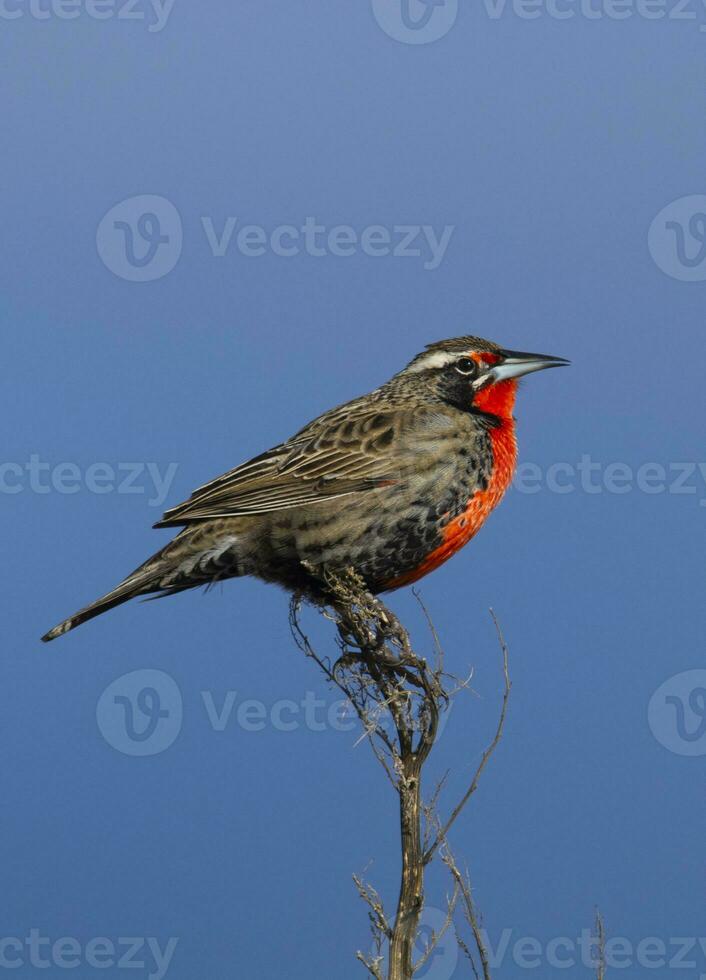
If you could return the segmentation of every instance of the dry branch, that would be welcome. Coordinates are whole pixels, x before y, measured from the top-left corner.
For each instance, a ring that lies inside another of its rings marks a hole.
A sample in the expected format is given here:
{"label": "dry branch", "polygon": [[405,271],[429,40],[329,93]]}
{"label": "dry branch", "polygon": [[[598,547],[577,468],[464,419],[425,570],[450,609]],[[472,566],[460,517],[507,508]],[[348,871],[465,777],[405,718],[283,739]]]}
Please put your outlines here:
{"label": "dry branch", "polygon": [[[500,717],[494,738],[484,752],[470,785],[444,823],[436,811],[445,776],[427,804],[422,799],[422,769],[437,739],[440,713],[447,709],[450,699],[468,687],[468,681],[459,681],[444,672],[442,647],[428,612],[419,599],[434,642],[435,656],[433,665],[414,651],[407,631],[392,612],[370,592],[353,569],[341,574],[326,573],[320,583],[327,602],[318,608],[336,625],[339,657],[333,662],[317,653],[300,624],[301,597],[294,597],[290,609],[290,624],[298,647],[319,666],[328,681],[338,688],[353,707],[361,723],[363,732],[398,796],[401,846],[401,879],[396,911],[392,925],[376,889],[356,875],[353,882],[366,905],[373,936],[373,954],[356,954],[374,980],[409,980],[427,961],[451,925],[460,898],[472,929],[485,980],[491,977],[468,881],[460,875],[448,849],[447,834],[478,787],[479,780],[503,734],[510,689],[507,648],[495,614],[491,612],[502,650],[505,687]],[[424,872],[438,850],[451,874],[454,883],[443,924],[431,936],[415,963],[414,954],[419,938],[420,917],[424,907]],[[390,732],[383,722],[388,715],[393,720]],[[459,947],[468,954],[468,948],[459,936]],[[389,950],[385,974],[384,949]]]}

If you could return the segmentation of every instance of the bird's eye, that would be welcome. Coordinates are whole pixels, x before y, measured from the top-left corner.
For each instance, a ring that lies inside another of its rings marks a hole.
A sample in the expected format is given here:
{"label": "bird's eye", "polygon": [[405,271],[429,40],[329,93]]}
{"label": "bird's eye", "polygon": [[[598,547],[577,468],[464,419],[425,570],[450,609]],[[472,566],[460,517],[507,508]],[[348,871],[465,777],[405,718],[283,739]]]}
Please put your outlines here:
{"label": "bird's eye", "polygon": [[457,371],[464,376],[471,376],[475,374],[478,367],[476,361],[469,357],[462,357],[457,361],[455,366]]}

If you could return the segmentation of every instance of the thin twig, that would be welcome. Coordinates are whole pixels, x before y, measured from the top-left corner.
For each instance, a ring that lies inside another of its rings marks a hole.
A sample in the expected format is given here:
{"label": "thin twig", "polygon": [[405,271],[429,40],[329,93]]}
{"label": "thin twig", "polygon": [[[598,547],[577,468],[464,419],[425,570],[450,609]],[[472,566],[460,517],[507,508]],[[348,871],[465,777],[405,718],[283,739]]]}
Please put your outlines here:
{"label": "thin twig", "polygon": [[414,965],[413,971],[416,973],[421,970],[435,950],[453,922],[453,917],[457,904],[460,891],[459,887],[455,883],[453,892],[447,903],[447,911],[445,919],[439,931],[432,930],[431,936],[424,952],[419,958]]}
{"label": "thin twig", "polygon": [[427,850],[424,856],[425,864],[430,862],[441,843],[447,837],[448,832],[471,797],[477,789],[482,774],[502,737],[505,723],[511,687],[509,672],[509,655],[507,646],[495,613],[491,608],[490,612],[494,623],[502,651],[503,659],[504,693],[498,724],[494,738],[484,752],[470,784],[468,788],[441,829],[434,842]]}
{"label": "thin twig", "polygon": [[358,875],[354,874],[352,877],[359,894],[369,907],[370,911],[371,921],[375,931],[382,933],[387,939],[391,938],[392,932],[385,913],[381,898],[375,889],[370,885],[364,882]]}
{"label": "thin twig", "polygon": [[[469,874],[467,870],[465,877],[461,874],[453,854],[448,846],[448,842],[444,838],[443,843],[442,861],[449,870],[460,891],[464,906],[465,916],[471,928],[480,960],[483,980],[492,980],[490,969],[488,951],[482,934],[475,903],[472,896],[472,888]],[[474,959],[466,946],[466,954],[471,962],[475,975],[479,980],[479,976]]]}
{"label": "thin twig", "polygon": [[606,972],[606,941],[604,920],[599,909],[595,910],[595,925],[597,953],[596,976],[597,980],[605,980]]}
{"label": "thin twig", "polygon": [[434,643],[437,661],[436,670],[439,675],[443,675],[444,657],[444,651],[434,623],[428,610],[419,593],[416,589],[412,589],[413,594],[423,612]]}

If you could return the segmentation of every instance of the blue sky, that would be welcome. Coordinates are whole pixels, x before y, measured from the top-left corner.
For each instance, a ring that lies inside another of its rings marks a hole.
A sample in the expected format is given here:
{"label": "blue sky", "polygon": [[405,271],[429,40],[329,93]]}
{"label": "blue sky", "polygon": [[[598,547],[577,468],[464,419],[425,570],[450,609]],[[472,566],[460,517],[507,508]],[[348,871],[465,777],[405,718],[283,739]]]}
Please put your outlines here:
{"label": "blue sky", "polygon": [[[123,976],[121,937],[141,937],[133,977],[195,978],[362,977],[353,953],[368,944],[367,920],[349,877],[364,870],[392,908],[398,887],[395,800],[364,744],[337,722],[336,696],[291,644],[285,594],[249,579],[158,603],[126,605],[48,647],[37,642],[44,630],[111,586],[169,538],[150,524],[199,484],[291,434],[316,413],[380,384],[430,341],[467,333],[572,359],[571,369],[530,377],[516,405],[523,478],[467,550],[421,584],[454,672],[473,670],[473,694],[455,704],[430,764],[429,781],[450,767],[449,807],[494,730],[502,689],[501,662],[488,607],[496,609],[510,647],[513,690],[504,740],[452,842],[469,863],[492,945],[509,938],[495,976],[515,980],[529,974],[514,944],[533,937],[541,947],[539,976],[591,976],[584,966],[560,970],[547,943],[582,936],[599,904],[611,936],[627,940],[622,977],[667,976],[676,938],[703,935],[704,448],[703,421],[706,37],[697,5],[578,3],[422,5],[228,2],[123,5],[7,0],[0,13],[3,119],[0,297],[3,334],[4,677],[0,727],[3,779],[0,951],[20,977],[80,975]],[[431,646],[422,614],[408,589],[390,599],[423,650]],[[170,714],[153,739],[135,698],[144,689]],[[421,976],[443,980],[469,975],[446,948]],[[115,691],[133,705],[135,739],[109,704]],[[695,942],[681,975],[706,974],[706,952]],[[331,633],[311,615],[306,622],[321,651],[331,647]],[[446,882],[434,872],[426,898],[441,908]]]}

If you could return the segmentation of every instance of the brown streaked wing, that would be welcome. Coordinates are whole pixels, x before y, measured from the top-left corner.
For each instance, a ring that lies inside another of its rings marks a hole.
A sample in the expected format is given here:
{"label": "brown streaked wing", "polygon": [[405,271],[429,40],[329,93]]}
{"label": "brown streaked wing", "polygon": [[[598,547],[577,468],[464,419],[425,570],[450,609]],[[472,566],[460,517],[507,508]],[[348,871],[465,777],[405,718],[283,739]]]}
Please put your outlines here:
{"label": "brown streaked wing", "polygon": [[385,412],[372,407],[367,411],[321,417],[290,440],[243,464],[196,490],[187,501],[167,511],[155,527],[164,527],[217,518],[262,514],[370,490],[395,482],[394,443],[399,431],[401,412]]}

